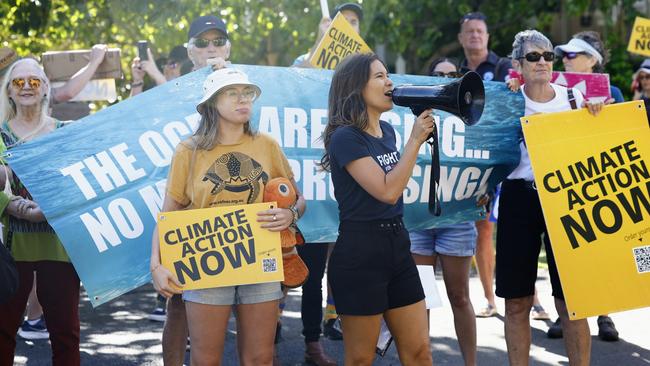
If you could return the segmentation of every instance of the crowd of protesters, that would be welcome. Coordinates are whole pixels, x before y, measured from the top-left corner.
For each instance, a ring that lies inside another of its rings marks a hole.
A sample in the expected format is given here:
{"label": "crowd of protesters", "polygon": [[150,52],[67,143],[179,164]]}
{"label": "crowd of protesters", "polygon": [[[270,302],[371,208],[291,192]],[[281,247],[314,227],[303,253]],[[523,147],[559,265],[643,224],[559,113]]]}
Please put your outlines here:
{"label": "crowd of protesters", "polygon": [[[477,318],[497,316],[493,276],[496,269],[496,295],[505,299],[505,338],[511,365],[528,365],[531,339],[530,319],[550,319],[535,293],[539,252],[544,243],[558,319],[547,331],[550,338],[564,337],[570,365],[589,365],[591,344],[587,320],[569,320],[553,253],[538,198],[525,142],[520,141],[520,163],[502,183],[499,195],[491,194],[483,200],[487,214],[484,220],[408,232],[402,221],[402,194],[413,169],[419,148],[435,127],[431,109],[419,115],[401,153],[395,145],[395,131],[379,117],[394,106],[390,97],[393,86],[385,64],[376,54],[351,55],[336,68],[330,87],[328,121],[323,137],[325,151],[320,165],[331,173],[339,209],[340,228],[336,243],[310,243],[298,249],[311,274],[304,285],[301,308],[306,362],[316,365],[336,365],[320,344],[321,332],[333,340],[344,340],[346,365],[372,365],[382,318],[395,339],[400,359],[404,364],[431,365],[432,360],[423,288],[415,265],[440,265],[453,316],[460,353],[466,365],[477,365]],[[230,65],[231,43],[227,25],[217,16],[207,15],[194,19],[187,34],[187,44],[174,47],[168,56],[155,61],[150,49],[147,59],[134,58],[131,64],[131,96],[208,65],[214,70],[205,81],[202,100],[195,106],[202,119],[193,135],[178,145],[172,161],[162,211],[169,211],[258,202],[263,198],[225,192],[212,194],[196,175],[223,154],[243,153],[259,162],[269,178],[288,177],[298,193],[297,204],[289,209],[276,208],[258,213],[264,228],[277,232],[297,223],[308,207],[293,179],[293,173],[279,145],[270,136],[254,131],[250,124],[252,104],[265,91]],[[17,334],[28,339],[50,338],[53,365],[79,365],[79,279],[65,249],[32,196],[4,162],[0,171],[0,208],[4,230],[3,245],[10,250],[20,279],[16,293],[0,307],[0,366],[12,365]],[[279,334],[283,292],[280,282],[184,291],[174,274],[161,265],[157,229],[152,235],[151,275],[159,298],[149,319],[164,322],[162,342],[164,365],[182,365],[190,343],[192,365],[218,365],[223,354],[227,322],[233,309],[237,316],[239,361],[245,365],[272,365],[282,357],[273,350]],[[510,57],[501,57],[489,49],[488,19],[481,13],[469,13],[460,19],[458,38],[464,57],[460,63],[450,58],[435,59],[428,69],[430,76],[456,78],[473,70],[485,81],[498,81],[525,97],[525,115],[586,108],[596,116],[604,102],[589,102],[579,90],[550,83],[554,60],[561,60],[565,72],[602,73],[609,57],[607,49],[597,32],[578,32],[565,44],[554,47],[546,36],[534,29],[516,33]],[[36,59],[18,57],[12,49],[0,49],[0,130],[3,151],[63,127],[67,124],[51,117],[50,104],[71,100],[89,81],[106,54],[106,45],[93,46],[89,63],[60,88],[54,88]],[[354,2],[340,5],[319,23],[314,48],[296,58],[293,67],[312,67],[307,62],[334,16],[340,11],[358,33],[364,10]],[[636,71],[632,85],[635,99],[650,101],[650,58]],[[469,297],[469,277],[474,257],[484,291],[485,305],[475,311]],[[598,336],[607,342],[619,340],[613,320],[605,314],[598,317]],[[388,165],[377,160],[370,151],[400,155],[399,161]],[[495,255],[494,223],[487,218],[496,198],[499,202]],[[321,282],[326,272],[328,279],[327,304],[324,317]],[[384,257],[385,266],[350,260],[361,256],[375,259]],[[621,90],[612,85],[610,102],[623,102]],[[524,84],[507,76],[511,68],[523,75]],[[342,331],[334,326],[337,318],[341,319]],[[155,85],[145,85],[146,74]]]}

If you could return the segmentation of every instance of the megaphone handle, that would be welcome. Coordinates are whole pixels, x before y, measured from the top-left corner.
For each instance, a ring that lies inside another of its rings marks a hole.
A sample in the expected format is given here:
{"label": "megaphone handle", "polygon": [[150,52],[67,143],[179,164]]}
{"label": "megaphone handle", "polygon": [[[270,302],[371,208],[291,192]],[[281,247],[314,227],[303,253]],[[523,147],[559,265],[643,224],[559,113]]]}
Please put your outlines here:
{"label": "megaphone handle", "polygon": [[440,163],[437,129],[434,125],[433,131],[427,143],[429,143],[431,148],[432,161],[429,190],[429,197],[428,208],[429,212],[435,216],[441,216],[441,209],[439,201],[436,194],[440,179]]}

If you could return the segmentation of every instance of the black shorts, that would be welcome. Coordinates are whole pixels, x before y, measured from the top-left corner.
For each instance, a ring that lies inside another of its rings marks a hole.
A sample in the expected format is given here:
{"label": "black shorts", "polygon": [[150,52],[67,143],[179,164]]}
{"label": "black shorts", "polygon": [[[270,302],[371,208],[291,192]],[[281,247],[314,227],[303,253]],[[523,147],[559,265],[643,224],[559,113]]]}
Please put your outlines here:
{"label": "black shorts", "polygon": [[328,280],[332,289],[337,313],[345,315],[374,315],[383,313],[387,310],[417,303],[425,298],[423,289],[415,263],[411,256],[409,235],[400,218],[390,220],[381,220],[369,222],[342,222],[339,227],[339,235],[328,263]]}
{"label": "black shorts", "polygon": [[552,287],[552,294],[555,298],[564,299],[556,265],[537,192],[532,183],[519,179],[517,180],[505,180],[502,185],[499,201],[499,212],[497,226],[496,266],[496,296],[508,299],[534,295],[537,276],[538,259],[542,241],[544,242]]}

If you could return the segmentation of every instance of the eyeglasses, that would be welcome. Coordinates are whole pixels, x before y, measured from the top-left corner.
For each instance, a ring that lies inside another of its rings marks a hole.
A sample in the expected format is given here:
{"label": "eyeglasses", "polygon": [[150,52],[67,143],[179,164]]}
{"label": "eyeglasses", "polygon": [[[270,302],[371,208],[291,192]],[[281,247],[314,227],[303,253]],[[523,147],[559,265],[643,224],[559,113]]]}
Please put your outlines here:
{"label": "eyeglasses", "polygon": [[39,78],[32,77],[27,79],[23,78],[16,78],[12,80],[11,85],[17,89],[19,90],[23,89],[26,84],[28,84],[29,85],[31,89],[37,89],[41,86],[42,82],[43,81]]}
{"label": "eyeglasses", "polygon": [[197,48],[204,48],[208,47],[208,46],[211,42],[214,47],[220,47],[226,45],[226,44],[228,40],[226,37],[218,37],[218,38],[211,40],[204,39],[200,38],[194,40],[193,43]]}
{"label": "eyeglasses", "polygon": [[252,102],[256,99],[258,95],[256,90],[252,88],[247,88],[240,92],[236,89],[231,88],[226,90],[221,93],[232,102],[238,102],[243,100],[245,102],[249,101]]}
{"label": "eyeglasses", "polygon": [[580,55],[587,55],[587,53],[583,52],[563,52],[562,55],[563,58],[568,58],[566,59],[572,60],[579,56]]}
{"label": "eyeglasses", "polygon": [[441,72],[433,72],[432,71],[431,76],[438,77],[457,78],[459,78],[463,76],[463,74],[459,72],[447,72],[449,73]]}
{"label": "eyeglasses", "polygon": [[536,52],[532,52],[528,53],[523,57],[519,57],[519,59],[523,59],[524,58],[529,62],[537,62],[542,58],[547,62],[551,62],[555,59],[555,55],[552,51],[547,51],[542,53]]}
{"label": "eyeglasses", "polygon": [[650,74],[641,74],[637,77],[638,79],[639,80],[646,80],[650,79]]}
{"label": "eyeglasses", "polygon": [[170,62],[169,62],[164,65],[166,67],[171,68],[169,69],[174,69],[178,67],[178,63],[174,61]]}

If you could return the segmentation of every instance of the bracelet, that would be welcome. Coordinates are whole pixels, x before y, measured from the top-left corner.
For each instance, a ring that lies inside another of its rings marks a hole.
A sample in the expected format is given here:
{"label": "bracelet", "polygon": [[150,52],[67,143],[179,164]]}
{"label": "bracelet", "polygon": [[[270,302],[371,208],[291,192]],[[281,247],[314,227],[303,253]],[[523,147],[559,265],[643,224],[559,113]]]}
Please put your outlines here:
{"label": "bracelet", "polygon": [[156,271],[161,265],[161,263],[158,263],[157,265],[152,268],[150,268],[150,272],[152,273]]}
{"label": "bracelet", "polygon": [[293,217],[292,224],[294,224],[298,221],[299,217],[299,213],[297,208],[294,206],[289,207],[289,208],[292,213]]}
{"label": "bracelet", "polygon": [[139,82],[130,84],[132,85],[130,86],[133,88],[140,87],[144,85],[144,82],[142,81]]}

